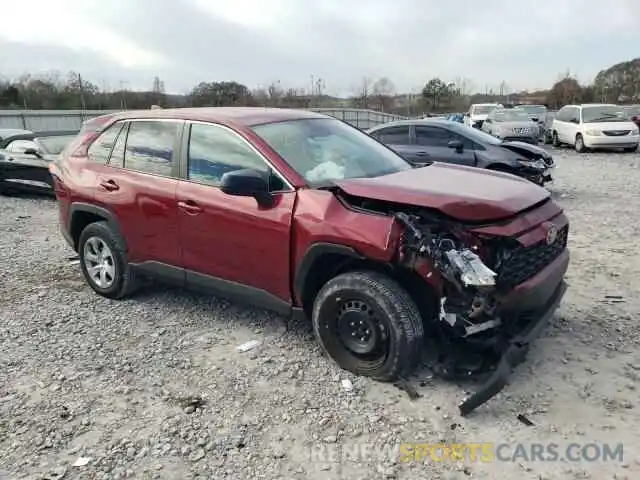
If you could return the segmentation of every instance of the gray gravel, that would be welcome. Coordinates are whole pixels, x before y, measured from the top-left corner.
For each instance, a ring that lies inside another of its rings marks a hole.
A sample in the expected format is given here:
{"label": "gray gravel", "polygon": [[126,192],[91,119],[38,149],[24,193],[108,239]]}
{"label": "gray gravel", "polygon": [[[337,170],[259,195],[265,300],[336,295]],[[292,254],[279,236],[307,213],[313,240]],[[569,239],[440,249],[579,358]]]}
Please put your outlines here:
{"label": "gray gravel", "polygon": [[[507,390],[466,420],[458,418],[457,405],[464,395],[463,387],[428,378],[417,388],[425,396],[414,402],[398,388],[345,374],[320,354],[309,326],[212,298],[163,287],[146,289],[133,298],[118,302],[97,297],[84,283],[77,265],[68,264],[72,253],[58,233],[56,202],[32,198],[0,198],[0,346],[0,478],[94,479],[151,478],[316,479],[351,478],[464,479],[468,478],[571,479],[639,478],[640,422],[637,399],[640,376],[640,338],[638,329],[640,262],[638,252],[640,197],[640,154],[577,154],[564,149],[555,153],[559,166],[553,192],[572,220],[570,290],[554,324],[537,344]],[[310,449],[400,441],[417,442],[624,442],[624,463],[482,463],[428,462],[422,465],[373,458],[335,462],[310,455]],[[256,338],[263,345],[243,354],[236,346]],[[535,425],[525,427],[516,417],[524,413]],[[352,391],[342,385],[344,378],[352,381]],[[80,458],[85,466],[72,466]]]}

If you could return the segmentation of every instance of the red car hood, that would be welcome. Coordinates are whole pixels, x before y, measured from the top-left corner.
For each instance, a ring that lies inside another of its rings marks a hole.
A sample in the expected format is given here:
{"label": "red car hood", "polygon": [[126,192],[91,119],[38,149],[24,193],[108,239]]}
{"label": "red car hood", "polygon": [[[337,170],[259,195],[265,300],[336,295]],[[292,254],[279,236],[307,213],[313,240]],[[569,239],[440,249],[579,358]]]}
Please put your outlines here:
{"label": "red car hood", "polygon": [[348,179],[335,181],[339,188],[349,195],[372,199],[412,205],[435,209],[451,217],[464,221],[483,222],[507,218],[548,198],[550,194],[547,190],[521,178],[499,172],[436,162],[431,165],[379,177]]}

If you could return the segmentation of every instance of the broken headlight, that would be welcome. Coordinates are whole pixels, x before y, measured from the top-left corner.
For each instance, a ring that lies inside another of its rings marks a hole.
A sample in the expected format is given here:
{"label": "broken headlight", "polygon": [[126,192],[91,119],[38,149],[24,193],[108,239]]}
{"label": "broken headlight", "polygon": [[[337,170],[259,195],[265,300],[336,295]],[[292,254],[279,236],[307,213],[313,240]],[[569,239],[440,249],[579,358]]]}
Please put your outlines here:
{"label": "broken headlight", "polygon": [[444,253],[451,266],[457,270],[460,280],[465,287],[491,287],[495,286],[495,278],[497,274],[483,263],[479,256],[470,250],[466,249],[460,250],[451,249]]}

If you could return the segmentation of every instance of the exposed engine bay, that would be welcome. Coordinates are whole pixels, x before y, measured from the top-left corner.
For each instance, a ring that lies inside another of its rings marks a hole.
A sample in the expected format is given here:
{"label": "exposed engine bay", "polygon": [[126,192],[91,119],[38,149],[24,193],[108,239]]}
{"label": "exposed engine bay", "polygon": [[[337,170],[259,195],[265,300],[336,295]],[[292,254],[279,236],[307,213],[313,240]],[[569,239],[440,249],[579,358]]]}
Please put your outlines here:
{"label": "exposed engine bay", "polygon": [[432,344],[424,349],[428,357],[422,363],[438,375],[453,381],[476,376],[480,374],[490,374],[490,379],[474,394],[458,406],[464,416],[503,389],[512,369],[525,358],[529,344],[548,320],[564,294],[567,285],[562,281],[544,306],[537,304],[533,310],[526,310],[505,308],[504,300],[516,286],[523,283],[560,256],[565,249],[568,227],[554,232],[557,237],[524,248],[515,238],[477,234],[474,227],[427,209],[338,194],[340,198],[352,208],[391,216],[401,227],[393,263],[397,266],[417,273],[436,290],[437,305],[434,300],[423,312],[423,322]]}
{"label": "exposed engine bay", "polygon": [[418,216],[411,216],[405,213],[395,213],[394,218],[406,229],[401,241],[401,263],[410,266],[422,256],[427,257],[445,280],[441,293],[438,320],[446,325],[453,337],[466,338],[497,327],[502,323],[496,315],[497,300],[494,295],[496,288],[496,278],[498,274],[483,261],[479,255],[481,247],[477,244],[465,245],[450,231],[433,226],[422,226]]}

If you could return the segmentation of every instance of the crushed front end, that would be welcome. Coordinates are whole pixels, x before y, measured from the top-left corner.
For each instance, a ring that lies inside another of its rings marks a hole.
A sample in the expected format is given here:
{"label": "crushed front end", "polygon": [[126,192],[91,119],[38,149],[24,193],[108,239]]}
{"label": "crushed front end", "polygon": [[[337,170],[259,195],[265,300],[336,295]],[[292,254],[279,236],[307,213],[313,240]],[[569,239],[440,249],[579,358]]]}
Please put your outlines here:
{"label": "crushed front end", "polygon": [[[569,262],[567,239],[569,226],[567,218],[555,204],[549,203],[505,221],[488,225],[467,225],[439,219],[419,212],[395,213],[394,218],[403,226],[398,262],[417,271],[438,291],[440,303],[431,321],[446,348],[471,352],[485,359],[492,359],[492,375],[482,387],[459,406],[462,415],[466,415],[502,390],[513,368],[524,360],[529,345],[540,333],[559,305],[566,289],[564,278]],[[445,371],[451,372],[456,369],[459,358],[452,354],[444,361]]]}

